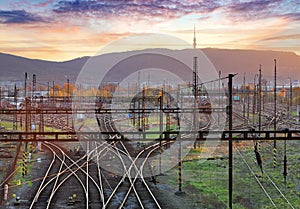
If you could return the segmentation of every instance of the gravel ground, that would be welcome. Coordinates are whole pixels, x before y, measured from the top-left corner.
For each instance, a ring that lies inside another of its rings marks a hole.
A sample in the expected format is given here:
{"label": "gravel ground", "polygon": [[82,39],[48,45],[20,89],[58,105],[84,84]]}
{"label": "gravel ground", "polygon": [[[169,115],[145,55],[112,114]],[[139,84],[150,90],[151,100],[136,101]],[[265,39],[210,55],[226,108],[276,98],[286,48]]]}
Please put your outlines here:
{"label": "gravel ground", "polygon": [[[195,195],[192,190],[190,190],[186,188],[183,189],[183,192],[179,193],[177,189],[167,184],[162,183],[158,183],[156,187],[157,187],[156,195],[160,201],[163,209],[200,209],[205,208],[204,206],[200,204],[199,199],[196,198]],[[169,177],[167,176],[169,175],[162,175],[157,177],[158,182],[166,182]]]}
{"label": "gravel ground", "polygon": [[[10,180],[9,185],[9,190],[8,201],[7,201],[2,208],[9,208],[14,209],[12,208],[24,209],[29,207],[29,201],[27,201],[33,199],[32,195],[38,188],[40,181],[39,181],[43,173],[45,172],[46,166],[42,166],[42,163],[47,164],[50,162],[50,158],[47,152],[41,151],[43,152],[37,152],[32,155],[33,159],[30,164],[32,165],[31,172],[26,175],[25,178],[19,178],[21,182],[21,185],[16,185],[15,180],[14,178]],[[18,206],[15,206],[15,199],[13,196],[14,194],[19,197],[20,197],[20,202],[22,203]],[[36,162],[37,157],[41,159],[41,162]],[[21,156],[18,157],[21,158]]]}

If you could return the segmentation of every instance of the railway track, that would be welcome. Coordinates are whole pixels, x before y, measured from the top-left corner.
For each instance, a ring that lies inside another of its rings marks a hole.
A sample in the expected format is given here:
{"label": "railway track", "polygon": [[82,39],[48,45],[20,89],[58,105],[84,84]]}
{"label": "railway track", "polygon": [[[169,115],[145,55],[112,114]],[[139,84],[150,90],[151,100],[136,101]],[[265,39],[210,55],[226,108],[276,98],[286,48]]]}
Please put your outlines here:
{"label": "railway track", "polygon": [[[131,144],[121,142],[117,142],[113,144],[113,148],[115,156],[119,159],[122,165],[123,172],[123,176],[118,176],[118,182],[115,186],[111,186],[111,191],[107,199],[105,204],[105,208],[128,208],[130,204],[133,200],[138,208],[161,208],[153,193],[148,185],[147,181],[148,180],[144,178],[143,173],[144,168],[150,155],[167,142],[160,143],[148,144],[144,148],[137,152],[132,152],[137,148],[133,148]],[[116,131],[116,128],[114,127],[114,123],[108,115],[102,115],[97,117],[99,127],[101,131]]]}
{"label": "railway track", "polygon": [[[135,157],[130,156],[128,151],[125,145],[121,141],[119,145],[123,146],[123,149],[116,148],[116,153],[120,160],[121,160],[124,172],[123,176],[118,176],[118,183],[113,187],[108,196],[105,202],[105,208],[130,208],[130,204],[134,203],[134,207],[139,208],[161,208],[159,204],[149,186],[146,179],[143,175],[143,171],[148,159],[147,159],[155,150],[159,148],[159,143],[157,143],[147,147],[139,152]],[[124,155],[126,155],[130,161],[130,164],[125,163]],[[143,163],[137,163],[138,159],[143,156],[144,156]],[[123,156],[120,155],[123,154]]]}
{"label": "railway track", "polygon": [[68,205],[75,205],[80,208],[99,208],[103,206],[103,191],[99,184],[99,176],[100,170],[92,160],[91,156],[96,151],[94,150],[82,156],[76,161],[57,145],[50,143],[45,143],[44,145],[53,152],[53,159],[50,164],[49,168],[46,172],[29,208],[64,208]]}
{"label": "railway track", "polygon": [[[143,173],[147,166],[149,157],[161,148],[160,147],[168,142],[157,143],[155,142],[147,144],[143,149],[139,150],[134,147],[130,143],[116,142],[109,142],[109,138],[120,138],[119,134],[108,136],[107,142],[101,143],[94,142],[91,148],[87,148],[86,153],[76,160],[63,150],[57,144],[47,143],[43,144],[51,151],[53,158],[31,203],[30,208],[62,208],[69,204],[74,204],[74,206],[81,208],[129,208],[133,205],[139,208],[161,208],[160,204],[153,193],[149,184],[149,178],[144,177]],[[290,207],[295,208],[284,195],[280,189],[268,174],[265,175],[268,183],[261,181],[255,174],[250,165],[240,151],[236,148],[237,151],[252,174],[262,190],[274,207],[278,208],[277,201],[274,197],[275,193]],[[122,163],[120,168],[124,171],[122,176],[116,176],[102,168],[100,162],[105,154],[108,150]],[[108,115],[99,115],[97,119],[100,131],[113,132],[117,132],[113,119]],[[234,118],[238,120],[235,125],[235,129],[243,129],[248,128],[250,120],[244,117],[239,112],[234,112]],[[265,122],[261,128],[267,128],[271,126],[274,121],[271,111],[265,111],[263,115]],[[216,119],[209,116],[208,123],[200,129],[205,130],[216,125]],[[280,124],[289,123],[288,119],[285,114],[278,114],[278,120],[281,120]],[[67,129],[65,122],[57,122],[56,128]],[[55,120],[49,116],[47,124],[53,124]],[[74,192],[65,194],[71,187]],[[127,160],[130,164],[124,163],[124,155]],[[59,121],[64,121],[65,117],[61,116]],[[138,159],[142,159],[139,164],[136,163]],[[185,122],[191,125],[190,120]],[[12,120],[15,118],[7,118],[7,120]],[[119,120],[125,120],[125,118],[119,118]],[[76,185],[76,189],[71,185]],[[76,193],[76,198],[72,195]],[[136,151],[134,155],[132,151]],[[269,189],[273,186],[273,190]],[[72,196],[72,200],[68,199]]]}
{"label": "railway track", "polygon": [[279,187],[276,184],[268,174],[265,170],[263,174],[261,175],[266,177],[261,179],[259,178],[255,172],[250,164],[246,159],[246,158],[242,153],[237,146],[234,146],[234,148],[238,154],[242,159],[244,163],[255,180],[263,192],[270,202],[270,206],[271,205],[275,208],[290,208],[294,209],[295,208],[291,203],[286,197]]}

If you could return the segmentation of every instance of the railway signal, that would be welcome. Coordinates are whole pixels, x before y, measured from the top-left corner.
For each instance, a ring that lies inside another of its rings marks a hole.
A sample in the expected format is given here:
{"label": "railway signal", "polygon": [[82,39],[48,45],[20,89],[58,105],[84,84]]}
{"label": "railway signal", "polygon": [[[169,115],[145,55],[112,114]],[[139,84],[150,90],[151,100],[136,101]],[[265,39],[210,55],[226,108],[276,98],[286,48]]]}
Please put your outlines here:
{"label": "railway signal", "polygon": [[77,199],[77,194],[75,193],[73,193],[72,196],[69,196],[68,199],[67,205],[72,205],[76,203],[76,202],[80,202],[81,201]]}
{"label": "railway signal", "polygon": [[14,199],[15,197],[15,201],[14,205],[20,205],[20,197],[15,194],[11,195],[13,196]]}

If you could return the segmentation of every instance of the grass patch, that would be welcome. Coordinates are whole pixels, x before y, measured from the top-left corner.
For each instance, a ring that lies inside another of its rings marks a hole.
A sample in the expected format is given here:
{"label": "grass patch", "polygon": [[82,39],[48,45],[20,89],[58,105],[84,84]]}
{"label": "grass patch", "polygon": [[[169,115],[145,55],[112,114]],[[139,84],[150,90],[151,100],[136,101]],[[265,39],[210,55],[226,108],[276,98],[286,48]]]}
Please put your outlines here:
{"label": "grass patch", "polygon": [[[262,175],[256,161],[253,145],[252,143],[239,145],[239,149],[252,169],[272,198],[278,208],[291,208],[273,186],[271,182],[267,179],[266,174],[270,177],[281,191],[296,209],[300,204],[300,179],[299,152],[300,142],[296,141],[291,141],[287,143],[288,174],[286,185],[282,173],[283,171],[284,141],[277,141],[277,161],[278,165],[274,170],[273,165],[273,141],[261,143],[261,156],[263,160],[264,175]],[[205,203],[206,208],[227,208],[228,204],[228,164],[227,153],[220,157],[217,157],[211,160],[196,160],[192,156],[206,150],[199,149],[192,149],[190,153],[186,158],[194,160],[184,161],[182,171],[182,187],[184,191],[192,196],[197,196],[200,202]],[[273,208],[271,203],[258,184],[239,154],[235,151],[234,153],[233,166],[234,177],[233,182],[233,204],[234,208],[248,208],[252,209],[257,208]],[[168,183],[176,190],[178,186],[178,168],[174,168],[168,172]]]}

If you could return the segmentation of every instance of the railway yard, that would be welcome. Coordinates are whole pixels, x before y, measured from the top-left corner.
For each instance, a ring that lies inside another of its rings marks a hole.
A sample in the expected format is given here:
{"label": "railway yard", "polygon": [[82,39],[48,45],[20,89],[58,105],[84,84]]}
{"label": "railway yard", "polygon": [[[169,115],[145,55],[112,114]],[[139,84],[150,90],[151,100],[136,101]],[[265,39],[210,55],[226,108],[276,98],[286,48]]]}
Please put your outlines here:
{"label": "railway yard", "polygon": [[[48,98],[43,101],[33,98],[20,109],[2,106],[1,115],[1,143],[0,152],[1,208],[31,208],[168,208],[227,208],[232,200],[233,208],[299,208],[300,202],[299,140],[285,140],[288,136],[297,138],[299,127],[296,105],[285,103],[279,105],[274,116],[274,102],[265,102],[263,106],[258,106],[251,101],[235,102],[232,106],[232,114],[229,118],[225,100],[220,102],[220,97],[208,99],[204,97],[200,99],[199,113],[193,112],[193,103],[186,100],[186,106],[180,105],[182,110],[170,95],[162,96],[159,91],[153,91],[148,99],[143,92],[142,99],[133,100],[133,108],[126,110],[123,102],[115,109],[104,102],[91,107],[84,103],[83,107],[71,106],[70,98]],[[74,132],[87,131],[102,133],[101,140],[88,140],[75,137]],[[211,130],[228,131],[228,135],[217,134],[212,136],[203,134]],[[42,134],[46,132],[53,133],[66,133],[60,138],[51,138]],[[268,139],[265,131],[273,131],[274,123],[279,133]],[[230,156],[227,136],[232,140],[232,152]],[[20,134],[18,139],[25,139],[23,142],[14,138],[10,138],[12,133]],[[35,135],[33,140],[31,135],[20,135],[25,131]],[[233,162],[233,171],[227,172],[231,162]],[[234,136],[230,136],[231,130],[236,132]],[[193,115],[199,118],[196,122]],[[217,104],[211,105],[215,99]],[[207,139],[203,140],[204,135]]]}

